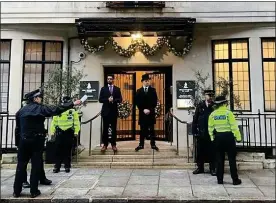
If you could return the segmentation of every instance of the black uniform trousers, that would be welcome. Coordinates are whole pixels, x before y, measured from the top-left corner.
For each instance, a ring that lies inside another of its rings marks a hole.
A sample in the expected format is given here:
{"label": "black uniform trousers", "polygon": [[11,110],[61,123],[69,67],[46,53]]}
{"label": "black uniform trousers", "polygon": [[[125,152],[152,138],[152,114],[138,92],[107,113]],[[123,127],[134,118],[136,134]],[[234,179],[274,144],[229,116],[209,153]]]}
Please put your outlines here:
{"label": "black uniform trousers", "polygon": [[57,169],[59,169],[61,168],[61,164],[64,163],[64,168],[71,168],[71,156],[73,144],[74,134],[74,130],[71,128],[68,129],[64,131],[60,129],[57,129],[56,136],[56,157],[55,166],[53,166]]}
{"label": "black uniform trousers", "polygon": [[[39,180],[41,182],[43,182],[46,178],[44,167],[43,159],[41,156],[42,161],[41,162],[41,170]],[[27,178],[27,171],[26,169],[25,174],[24,181],[22,182],[27,182],[28,181]]]}
{"label": "black uniform trousers", "polygon": [[210,170],[215,170],[216,166],[216,152],[215,147],[210,138],[209,134],[207,133],[208,134],[203,134],[198,136],[197,139],[197,165],[199,169],[204,170],[204,163],[209,162],[209,166]]}
{"label": "black uniform trousers", "polygon": [[150,137],[150,142],[151,146],[155,146],[155,136],[154,125],[148,125],[145,123],[141,124],[140,125],[140,142],[139,146],[145,147],[144,146],[145,137],[146,138]]}
{"label": "black uniform trousers", "polygon": [[229,161],[231,176],[233,180],[237,180],[238,178],[236,162],[236,144],[234,136],[232,132],[216,132],[215,137],[214,143],[215,143],[217,154],[217,178],[219,181],[223,181],[224,170],[225,156],[225,152],[227,153]]}
{"label": "black uniform trousers", "polygon": [[[107,147],[109,143],[110,142],[112,146],[116,146],[117,132],[117,116],[111,115],[110,116],[106,116],[102,117],[103,121],[103,132],[102,141],[104,145],[105,146]],[[109,126],[111,126],[112,131],[111,138],[109,138]]]}
{"label": "black uniform trousers", "polygon": [[32,165],[31,169],[30,186],[30,192],[32,193],[36,193],[38,189],[38,183],[41,171],[42,153],[43,153],[45,138],[44,138],[37,136],[37,137],[25,139],[21,139],[19,146],[17,158],[18,158],[18,160],[15,177],[14,188],[14,193],[16,194],[20,194],[22,190],[22,185],[26,178],[26,174],[27,166],[30,160],[31,160],[31,165]]}

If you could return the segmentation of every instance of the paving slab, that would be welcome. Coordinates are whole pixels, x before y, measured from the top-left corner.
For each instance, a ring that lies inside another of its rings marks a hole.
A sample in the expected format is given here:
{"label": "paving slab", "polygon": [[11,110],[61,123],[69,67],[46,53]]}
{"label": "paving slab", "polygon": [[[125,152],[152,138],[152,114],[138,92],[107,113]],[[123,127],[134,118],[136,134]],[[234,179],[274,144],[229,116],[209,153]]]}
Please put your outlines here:
{"label": "paving slab", "polygon": [[250,177],[275,177],[275,174],[271,171],[273,170],[267,169],[263,169],[265,170],[248,171],[245,173]]}
{"label": "paving slab", "polygon": [[188,178],[177,178],[179,179],[174,178],[164,177],[160,177],[159,185],[161,186],[168,187],[179,187],[190,186],[190,182]]}
{"label": "paving slab", "polygon": [[86,195],[88,193],[89,189],[87,188],[78,188],[74,187],[76,188],[57,188],[53,194],[51,194],[55,197],[53,198],[62,198],[60,197],[69,198],[76,197]]}
{"label": "paving slab", "polygon": [[103,169],[81,169],[77,171],[73,174],[76,175],[101,175],[106,171]]}
{"label": "paving slab", "polygon": [[191,175],[190,177],[192,186],[193,185],[217,185],[217,180],[215,176],[211,176],[210,174],[199,174],[195,175]]}
{"label": "paving slab", "polygon": [[120,177],[125,176],[130,176],[133,170],[125,169],[127,170],[123,169],[111,169],[109,170],[105,170],[105,172],[101,175],[104,176],[116,176]]}
{"label": "paving slab", "polygon": [[224,199],[229,197],[227,192],[223,185],[211,185],[213,186],[207,185],[192,185],[192,190],[195,197],[200,199],[211,198],[215,197],[217,199]]}
{"label": "paving slab", "polygon": [[252,177],[251,180],[257,185],[261,185],[265,186],[269,185],[271,186],[275,186],[275,177]]}
{"label": "paving slab", "polygon": [[275,191],[275,185],[274,187],[272,186],[260,186],[258,187],[260,190],[264,195],[264,196],[274,198],[275,200],[275,193],[276,189]]}
{"label": "paving slab", "polygon": [[177,178],[175,179],[182,178],[188,178],[189,176],[189,175],[186,170],[162,170],[160,174],[161,177],[166,178]]}
{"label": "paving slab", "polygon": [[122,177],[107,176],[103,176],[99,179],[99,183],[98,181],[97,186],[114,187],[125,187],[129,179],[129,177],[121,176]]}
{"label": "paving slab", "polygon": [[128,197],[156,197],[157,195],[158,190],[158,186],[156,185],[127,185],[123,193],[123,196]]}
{"label": "paving slab", "polygon": [[72,180],[67,180],[62,183],[59,187],[62,188],[85,188],[89,189],[90,188],[96,183],[97,179],[81,179],[83,180],[78,179],[74,179]]}
{"label": "paving slab", "polygon": [[160,170],[157,169],[155,170],[139,169],[134,169],[131,175],[134,176],[159,176],[160,174]]}
{"label": "paving slab", "polygon": [[148,177],[142,176],[131,176],[128,182],[128,185],[157,185],[159,182],[159,176],[146,176]]}
{"label": "paving slab", "polygon": [[183,187],[161,187],[160,185],[158,192],[158,196],[161,197],[172,199],[179,199],[184,197],[187,198],[192,198],[193,196],[191,186]]}
{"label": "paving slab", "polygon": [[111,198],[111,197],[115,198],[113,197],[118,197],[122,196],[123,192],[125,188],[123,187],[97,187],[93,189],[88,192],[88,195],[94,197],[107,197]]}
{"label": "paving slab", "polygon": [[248,188],[253,187],[258,187],[255,184],[250,178],[243,175],[239,177],[242,181],[242,184],[240,185],[233,185],[233,182],[231,177],[228,173],[227,175],[224,175],[224,187],[250,187]]}
{"label": "paving slab", "polygon": [[264,196],[261,191],[257,188],[250,188],[234,187],[228,187],[230,188],[226,188],[228,195],[229,193],[230,198],[234,198],[235,199],[239,198],[246,199],[260,199],[264,198]]}

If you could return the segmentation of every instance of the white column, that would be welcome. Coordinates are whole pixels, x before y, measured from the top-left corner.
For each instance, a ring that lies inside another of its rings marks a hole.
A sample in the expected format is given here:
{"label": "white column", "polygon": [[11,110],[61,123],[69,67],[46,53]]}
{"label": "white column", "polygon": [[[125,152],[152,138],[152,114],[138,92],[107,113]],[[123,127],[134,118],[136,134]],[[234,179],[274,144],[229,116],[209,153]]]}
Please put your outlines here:
{"label": "white column", "polygon": [[21,39],[15,39],[11,41],[11,53],[10,70],[10,74],[9,95],[9,112],[10,114],[14,114],[18,111],[21,106],[22,86],[22,81],[23,61],[23,57],[24,41]]}
{"label": "white column", "polygon": [[262,60],[261,47],[261,39],[258,37],[253,37],[249,39],[249,47],[250,67],[250,75],[251,93],[252,113],[257,113],[259,108],[263,113],[264,107],[263,84]]}

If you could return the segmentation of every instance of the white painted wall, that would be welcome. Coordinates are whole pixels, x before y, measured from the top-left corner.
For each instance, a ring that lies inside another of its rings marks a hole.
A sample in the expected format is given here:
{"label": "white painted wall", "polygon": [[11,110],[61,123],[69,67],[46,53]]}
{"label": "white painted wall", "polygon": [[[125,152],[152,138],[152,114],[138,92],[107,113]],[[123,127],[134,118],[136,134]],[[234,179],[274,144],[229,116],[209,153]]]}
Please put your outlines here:
{"label": "white painted wall", "polygon": [[27,23],[74,23],[76,18],[93,17],[193,17],[197,19],[197,22],[203,23],[234,22],[275,22],[275,2],[166,2],[166,8],[162,9],[124,9],[118,10],[106,8],[105,2],[1,2],[1,23],[4,24]]}

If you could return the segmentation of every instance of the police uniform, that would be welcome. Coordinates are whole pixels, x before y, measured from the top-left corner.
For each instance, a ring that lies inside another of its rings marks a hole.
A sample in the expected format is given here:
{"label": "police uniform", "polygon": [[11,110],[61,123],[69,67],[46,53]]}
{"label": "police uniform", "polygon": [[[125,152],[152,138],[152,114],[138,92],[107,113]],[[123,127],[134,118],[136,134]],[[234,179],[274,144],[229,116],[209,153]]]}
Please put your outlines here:
{"label": "police uniform", "polygon": [[[62,162],[64,163],[64,167],[66,172],[70,172],[71,164],[71,152],[73,144],[74,136],[75,135],[77,136],[80,130],[80,125],[78,112],[73,109],[70,109],[58,116],[54,116],[51,125],[51,135],[55,134],[56,138],[55,140],[56,142],[56,160],[55,165],[53,171],[55,173],[59,173]],[[64,97],[62,102],[68,102],[71,98],[69,97]]]}
{"label": "police uniform", "polygon": [[14,190],[13,197],[19,197],[21,193],[23,181],[26,176],[25,174],[27,165],[31,159],[32,166],[31,170],[30,185],[30,189],[31,197],[33,198],[41,194],[38,188],[38,183],[41,171],[41,165],[42,159],[41,159],[44,147],[45,139],[45,132],[44,125],[45,117],[49,117],[60,114],[65,111],[73,107],[75,105],[72,103],[65,104],[62,106],[48,106],[38,103],[36,98],[41,98],[42,94],[40,90],[36,90],[25,95],[25,97],[29,99],[29,103],[18,111],[16,117],[16,125],[20,130],[20,138],[17,157],[18,161],[16,171],[14,185]]}
{"label": "police uniform", "polygon": [[223,184],[224,165],[225,159],[225,151],[228,155],[231,175],[234,185],[238,185],[241,184],[241,180],[238,177],[236,163],[236,141],[241,142],[241,135],[233,113],[229,110],[228,110],[226,105],[227,101],[224,96],[218,96],[215,100],[215,104],[217,105],[217,109],[209,115],[208,128],[210,138],[215,144],[217,152],[217,176],[218,184]]}
{"label": "police uniform", "polygon": [[205,162],[209,162],[209,166],[211,175],[215,176],[216,175],[215,166],[216,155],[215,154],[215,149],[210,139],[210,137],[208,131],[208,120],[209,116],[213,111],[213,106],[214,104],[212,99],[211,98],[214,94],[214,90],[206,90],[204,91],[205,95],[210,95],[210,100],[204,100],[199,103],[196,108],[195,114],[193,118],[192,127],[192,132],[196,137],[197,146],[196,151],[197,157],[196,155],[197,168],[193,173],[193,174],[197,174],[204,173],[204,164]]}
{"label": "police uniform", "polygon": [[[41,157],[42,161],[41,162],[41,171],[39,181],[40,179],[40,184],[45,185],[49,185],[53,182],[52,181],[46,178],[45,172],[44,168],[43,157]],[[18,148],[19,147],[20,135],[20,130],[18,126],[16,126],[15,131],[15,144]],[[27,171],[25,171],[25,173],[23,181],[23,188],[30,188],[30,185],[28,181],[27,180]],[[27,105],[28,104],[28,100],[26,97],[24,100],[23,98],[22,105],[23,107]],[[45,131],[46,133],[46,130]]]}

